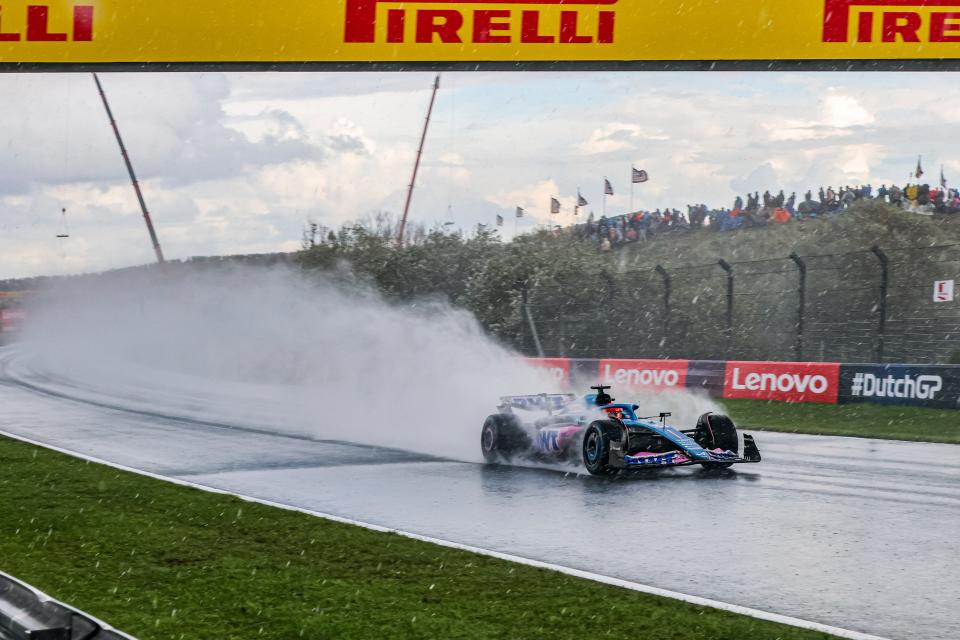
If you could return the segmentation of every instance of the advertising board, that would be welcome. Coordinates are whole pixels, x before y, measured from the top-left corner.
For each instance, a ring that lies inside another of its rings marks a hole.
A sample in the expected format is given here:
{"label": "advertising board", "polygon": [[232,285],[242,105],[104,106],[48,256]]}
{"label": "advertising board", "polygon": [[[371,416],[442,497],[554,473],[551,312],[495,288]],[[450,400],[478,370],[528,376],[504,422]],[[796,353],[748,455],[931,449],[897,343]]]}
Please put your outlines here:
{"label": "advertising board", "polygon": [[593,62],[694,61],[940,60],[960,58],[960,0],[690,0],[680,3],[668,0],[498,0],[402,2],[398,0],[287,0],[281,4],[265,0],[139,0],[0,0],[0,64],[100,64],[187,63],[259,65],[317,63],[346,64],[442,62],[449,63],[492,62]]}
{"label": "advertising board", "polygon": [[724,398],[743,398],[792,402],[814,402],[835,404],[838,398],[840,365],[836,363],[790,362],[751,362],[727,361],[725,371]]}
{"label": "advertising board", "polygon": [[838,399],[840,403],[863,403],[895,404],[947,408],[960,408],[960,368],[951,366],[933,366],[894,364],[843,364],[840,371],[840,391]]}

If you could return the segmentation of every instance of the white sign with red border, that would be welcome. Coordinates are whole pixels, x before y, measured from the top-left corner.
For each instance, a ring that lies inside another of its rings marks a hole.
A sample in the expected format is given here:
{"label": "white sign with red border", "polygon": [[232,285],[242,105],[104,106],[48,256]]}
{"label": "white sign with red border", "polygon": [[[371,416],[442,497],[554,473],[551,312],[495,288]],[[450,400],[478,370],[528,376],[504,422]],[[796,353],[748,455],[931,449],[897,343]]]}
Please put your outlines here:
{"label": "white sign with red border", "polygon": [[933,300],[935,302],[950,302],[954,301],[954,279],[938,281],[935,281],[934,287]]}

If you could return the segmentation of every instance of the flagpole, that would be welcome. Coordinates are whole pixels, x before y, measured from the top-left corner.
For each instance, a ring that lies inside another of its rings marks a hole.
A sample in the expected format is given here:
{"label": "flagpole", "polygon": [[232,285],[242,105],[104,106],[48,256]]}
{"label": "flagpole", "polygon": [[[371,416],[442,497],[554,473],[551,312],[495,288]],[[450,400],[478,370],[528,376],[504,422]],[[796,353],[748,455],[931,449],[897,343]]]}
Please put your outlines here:
{"label": "flagpole", "polygon": [[633,213],[634,209],[634,187],[633,172],[633,168],[631,165],[630,186],[630,213]]}
{"label": "flagpole", "polygon": [[606,186],[607,182],[606,176],[604,179],[603,192],[602,209],[602,213],[605,218],[606,215],[606,210],[607,190]]}

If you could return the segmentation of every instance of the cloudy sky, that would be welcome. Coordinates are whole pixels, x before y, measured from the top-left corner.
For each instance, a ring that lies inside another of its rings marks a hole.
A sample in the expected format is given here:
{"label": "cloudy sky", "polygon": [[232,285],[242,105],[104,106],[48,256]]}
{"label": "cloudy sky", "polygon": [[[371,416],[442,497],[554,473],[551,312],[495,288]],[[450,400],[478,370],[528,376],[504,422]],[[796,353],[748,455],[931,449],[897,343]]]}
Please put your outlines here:
{"label": "cloudy sky", "polygon": [[[904,182],[921,153],[930,180],[936,180],[940,165],[960,184],[959,88],[954,74],[672,73],[444,73],[411,214],[414,220],[437,224],[451,219],[464,229],[505,216],[504,236],[514,234],[514,208],[522,205],[530,215],[519,223],[519,232],[552,221],[569,224],[578,186],[598,216],[602,208],[602,179],[607,175],[617,192],[607,203],[608,213],[628,208],[630,164],[648,170],[652,181],[635,189],[635,208],[678,207],[694,202],[727,206],[739,192],[782,188],[799,192],[822,185]],[[106,74],[101,76],[142,184],[167,257],[296,250],[308,219],[331,227],[381,211],[401,211],[431,86],[432,73],[240,73],[167,74]],[[134,195],[90,75],[0,74],[0,278],[97,270],[150,262],[152,253]],[[550,218],[549,197],[560,197],[565,212]],[[70,239],[55,238],[68,229]]]}

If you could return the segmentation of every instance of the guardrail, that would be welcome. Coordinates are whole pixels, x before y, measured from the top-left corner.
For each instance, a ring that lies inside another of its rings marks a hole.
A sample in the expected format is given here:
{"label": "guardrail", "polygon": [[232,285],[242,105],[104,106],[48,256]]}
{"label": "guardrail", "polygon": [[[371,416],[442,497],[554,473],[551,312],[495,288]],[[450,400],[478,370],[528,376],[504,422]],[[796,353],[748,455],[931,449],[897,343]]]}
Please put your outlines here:
{"label": "guardrail", "polygon": [[136,640],[131,636],[114,629],[107,624],[54,599],[13,577],[0,572],[0,640]]}
{"label": "guardrail", "polygon": [[546,370],[557,381],[563,383],[600,382],[617,386],[657,391],[676,389],[698,390],[714,397],[836,404],[869,403],[908,405],[936,408],[960,409],[960,365],[860,364],[808,362],[736,361],[621,359],[528,358],[528,362]]}

